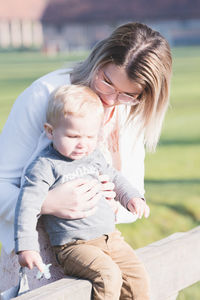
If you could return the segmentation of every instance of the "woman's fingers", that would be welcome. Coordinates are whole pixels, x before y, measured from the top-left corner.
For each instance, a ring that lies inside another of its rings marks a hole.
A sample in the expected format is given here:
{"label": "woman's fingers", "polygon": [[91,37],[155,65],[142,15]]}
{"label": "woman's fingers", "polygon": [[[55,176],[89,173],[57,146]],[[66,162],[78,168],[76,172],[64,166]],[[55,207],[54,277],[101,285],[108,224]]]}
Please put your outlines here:
{"label": "woman's fingers", "polygon": [[83,218],[91,215],[95,213],[96,209],[96,206],[98,202],[102,196],[100,183],[96,180],[79,180],[73,183],[73,188],[71,196],[74,199],[73,204],[70,208],[66,207],[66,212],[68,216],[69,219]]}
{"label": "woman's fingers", "polygon": [[[68,217],[68,219],[80,219],[85,218],[92,215],[96,212],[97,208],[97,206],[93,206],[93,203],[92,206],[90,202],[90,204],[86,206],[91,208],[89,208],[84,210],[69,210],[67,211]],[[99,198],[98,200],[96,200],[98,203]],[[96,196],[93,198],[97,198]]]}
{"label": "woman's fingers", "polygon": [[42,207],[41,214],[51,214],[61,218],[75,219],[76,218],[83,218],[85,210],[92,210],[88,213],[92,214],[93,212],[92,208],[95,206],[100,196],[96,196],[96,194],[99,194],[101,189],[101,185],[98,180],[82,178],[76,179],[59,185],[55,188],[48,192],[48,196],[45,200]]}
{"label": "woman's fingers", "polygon": [[113,191],[103,191],[102,193],[104,197],[108,200],[114,199],[116,197],[116,193]]}
{"label": "woman's fingers", "polygon": [[102,191],[113,191],[115,187],[114,183],[112,182],[105,182],[107,183],[103,183],[102,186]]}
{"label": "woman's fingers", "polygon": [[[86,194],[87,196],[84,202],[83,204],[82,202],[82,207],[81,205],[83,211],[88,211],[88,210],[92,209],[97,206],[98,201],[101,199],[102,195],[102,193],[101,192],[97,192],[94,194],[95,191],[88,191]],[[88,193],[91,197],[91,195],[93,196],[88,199]]]}
{"label": "woman's fingers", "polygon": [[104,174],[99,176],[99,180],[100,180],[102,184],[101,183],[101,188],[103,196],[108,200],[114,199],[116,197],[116,193],[114,191],[115,186],[113,182],[111,182],[108,175]]}
{"label": "woman's fingers", "polygon": [[[93,187],[98,184],[99,184],[97,180],[96,179],[80,178],[81,179],[77,179],[70,182],[71,183],[71,187],[72,189],[76,188],[75,189],[79,190],[80,193],[83,193],[88,191]],[[70,183],[68,182],[66,183],[64,184],[66,184]]]}
{"label": "woman's fingers", "polygon": [[108,175],[106,174],[102,174],[98,176],[100,177],[99,178],[100,182],[105,183],[105,182],[109,182],[109,180],[110,180]]}
{"label": "woman's fingers", "polygon": [[89,200],[94,196],[101,191],[101,184],[96,180],[91,180],[83,184],[78,186],[76,190],[76,193],[81,195],[84,196],[84,200],[88,201]]}
{"label": "woman's fingers", "polygon": [[110,191],[114,190],[115,185],[114,184],[114,183],[110,181],[109,176],[105,174],[101,175],[99,175],[99,179],[102,184],[102,190],[105,191]]}

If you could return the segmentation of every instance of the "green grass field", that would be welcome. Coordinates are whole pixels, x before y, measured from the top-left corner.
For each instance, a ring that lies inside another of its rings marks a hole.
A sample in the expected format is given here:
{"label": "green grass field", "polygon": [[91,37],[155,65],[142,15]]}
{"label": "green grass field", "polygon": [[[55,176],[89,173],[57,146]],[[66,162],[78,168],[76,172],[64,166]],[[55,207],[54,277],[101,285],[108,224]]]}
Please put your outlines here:
{"label": "green grass field", "polygon": [[[126,240],[135,248],[142,247],[150,243],[165,237],[177,231],[187,231],[200,224],[200,207],[199,203],[200,197],[200,119],[200,47],[191,47],[189,48],[179,48],[173,49],[173,71],[171,97],[171,104],[166,117],[160,141],[156,153],[146,155],[145,167],[146,167],[145,181],[146,197],[151,209],[151,216],[146,220],[140,220],[135,223],[119,225],[118,227],[124,235]],[[0,78],[0,88],[1,92],[0,103],[0,132],[3,127],[15,98],[35,79],[44,74],[57,68],[65,66],[71,66],[73,62],[81,59],[85,54],[68,56],[63,54],[56,57],[48,57],[38,53],[0,53],[0,65],[1,69]],[[179,295],[178,300],[200,300],[200,287],[198,283],[193,286],[183,291]]]}

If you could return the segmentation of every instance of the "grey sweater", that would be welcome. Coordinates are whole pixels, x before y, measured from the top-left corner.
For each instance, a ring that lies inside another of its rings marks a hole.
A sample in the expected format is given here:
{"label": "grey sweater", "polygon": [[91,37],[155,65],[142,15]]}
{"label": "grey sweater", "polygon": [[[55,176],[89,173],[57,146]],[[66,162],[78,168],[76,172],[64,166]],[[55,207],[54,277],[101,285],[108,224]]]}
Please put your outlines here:
{"label": "grey sweater", "polygon": [[[15,249],[16,253],[23,250],[32,250],[39,251],[38,234],[36,228],[37,223],[43,202],[46,197],[49,190],[63,183],[80,177],[97,178],[99,174],[108,174],[111,181],[115,184],[116,200],[126,207],[129,200],[134,197],[142,197],[136,189],[116,170],[107,164],[102,154],[97,150],[82,159],[76,160],[72,160],[62,155],[58,152],[50,145],[42,151],[38,157],[30,164],[26,171],[24,183],[21,189],[15,211],[14,233],[15,243]],[[42,215],[44,224],[52,245],[61,245],[79,239],[87,240],[96,238],[104,234],[112,232],[115,227],[115,217],[112,209],[106,199],[102,196],[98,203],[96,212],[91,216],[81,219],[64,219],[56,217],[52,215]]]}

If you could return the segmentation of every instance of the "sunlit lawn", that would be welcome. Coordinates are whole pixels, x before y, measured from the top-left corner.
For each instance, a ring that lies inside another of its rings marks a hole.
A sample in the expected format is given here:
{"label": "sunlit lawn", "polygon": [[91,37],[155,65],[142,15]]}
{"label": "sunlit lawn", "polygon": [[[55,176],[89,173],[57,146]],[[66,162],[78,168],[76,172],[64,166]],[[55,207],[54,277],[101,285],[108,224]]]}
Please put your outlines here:
{"label": "sunlit lawn", "polygon": [[[124,235],[127,241],[135,248],[141,247],[167,236],[178,231],[187,231],[200,224],[200,207],[199,203],[200,199],[200,48],[196,47],[192,48],[181,48],[173,50],[173,59],[174,63],[173,72],[171,98],[171,106],[168,111],[164,125],[159,145],[155,154],[147,154],[145,163],[146,171],[145,179],[146,197],[151,209],[151,216],[146,220],[140,220],[132,224],[124,224],[118,226]],[[44,56],[38,53],[1,53],[0,56],[0,130],[5,122],[12,104],[19,93],[35,79],[48,72],[65,65],[72,65],[74,61],[79,59],[85,54],[67,56],[63,54],[56,57],[50,57]],[[180,293],[178,300],[200,300],[200,288],[197,283],[195,286],[187,289]]]}

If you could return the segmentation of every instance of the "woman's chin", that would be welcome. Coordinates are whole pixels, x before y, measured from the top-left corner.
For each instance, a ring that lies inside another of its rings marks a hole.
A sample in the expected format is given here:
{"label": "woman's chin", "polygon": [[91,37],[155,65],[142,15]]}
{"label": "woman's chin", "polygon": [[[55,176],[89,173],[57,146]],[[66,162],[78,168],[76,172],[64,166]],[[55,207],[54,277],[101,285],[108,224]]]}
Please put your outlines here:
{"label": "woman's chin", "polygon": [[105,109],[106,108],[113,108],[111,107],[115,106],[115,105],[114,101],[113,103],[109,103],[105,101],[105,100],[101,98],[102,103]]}

